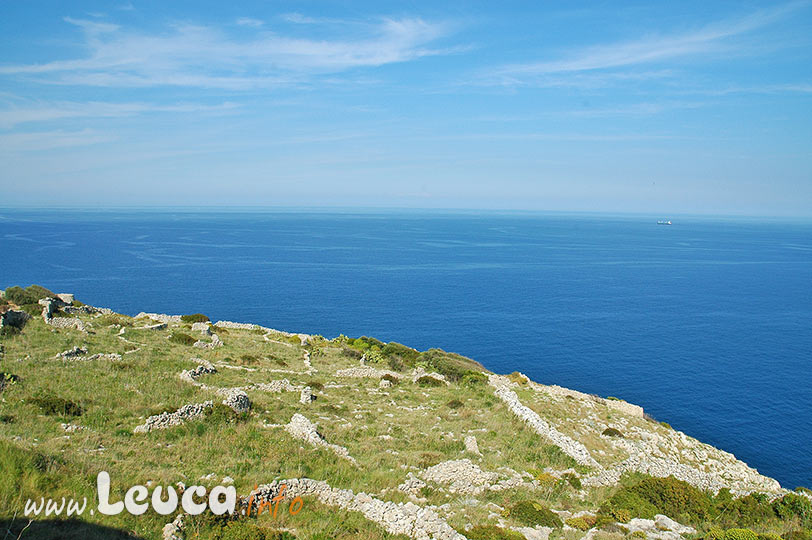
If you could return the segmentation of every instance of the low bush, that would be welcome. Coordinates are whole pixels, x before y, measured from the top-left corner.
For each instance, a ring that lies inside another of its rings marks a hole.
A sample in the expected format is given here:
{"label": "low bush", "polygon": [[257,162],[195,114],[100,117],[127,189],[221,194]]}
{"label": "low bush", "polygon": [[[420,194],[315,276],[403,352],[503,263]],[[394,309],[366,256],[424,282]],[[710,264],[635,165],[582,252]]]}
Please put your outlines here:
{"label": "low bush", "polygon": [[321,382],[313,380],[306,383],[306,386],[310,386],[311,389],[315,391],[323,391],[325,385]]}
{"label": "low bush", "polygon": [[36,405],[47,415],[61,416],[65,417],[70,416],[81,416],[84,412],[83,407],[69,400],[55,396],[45,394],[41,394],[32,398],[31,402]]}
{"label": "low bush", "polygon": [[586,531],[594,527],[597,522],[597,518],[592,516],[583,516],[579,517],[574,517],[567,519],[565,523],[571,527],[575,528],[582,531]]}
{"label": "low bush", "polygon": [[635,531],[630,534],[630,538],[635,539],[647,540],[647,536],[646,532],[640,530],[636,530],[638,531]]}
{"label": "low bush", "polygon": [[518,372],[513,372],[506,376],[510,381],[521,385],[525,385],[529,383],[529,379],[524,375]]}
{"label": "low bush", "polygon": [[621,431],[615,428],[609,427],[602,432],[602,435],[611,437],[615,437],[624,438],[624,436]]}
{"label": "low bush", "polygon": [[460,531],[470,540],[524,540],[524,536],[518,532],[492,525],[478,525],[467,531]]}
{"label": "low bush", "polygon": [[18,286],[9,287],[5,291],[5,297],[8,301],[21,306],[24,304],[36,304],[41,299],[49,297],[55,297],[56,295],[49,290],[37,285],[32,285],[24,289]]}
{"label": "low bush", "polygon": [[452,409],[457,409],[463,407],[464,405],[462,401],[455,399],[446,403],[446,406]]}
{"label": "low bush", "polygon": [[387,374],[382,375],[381,380],[386,380],[390,382],[393,386],[398,384],[400,382],[400,378],[391,374],[387,373]]}
{"label": "low bush", "polygon": [[242,365],[253,365],[258,363],[259,359],[254,355],[247,354],[244,354],[240,355],[240,362],[238,362]]}
{"label": "low bush", "polygon": [[487,384],[488,380],[488,376],[484,373],[476,371],[467,371],[462,377],[460,382],[465,386],[472,387],[479,386]]}
{"label": "low bush", "polygon": [[673,477],[663,478],[647,477],[635,485],[623,487],[601,506],[601,514],[611,515],[618,510],[627,510],[632,517],[651,519],[657,514],[664,514],[678,519],[683,516],[688,516],[694,521],[701,521],[709,516],[712,506],[712,500],[709,494]]}
{"label": "low bush", "polygon": [[210,422],[232,424],[241,423],[247,420],[249,416],[248,412],[239,413],[227,406],[221,403],[215,403],[212,407],[206,410],[205,415]]}
{"label": "low bush", "polygon": [[786,532],[780,536],[785,540],[812,540],[812,531],[806,530],[795,530],[794,531]]}
{"label": "low bush", "polygon": [[395,356],[401,359],[406,365],[413,366],[420,356],[421,352],[396,342],[388,342],[381,350],[382,355],[388,358]]}
{"label": "low bush", "polygon": [[772,504],[773,512],[782,520],[786,521],[797,518],[804,528],[812,528],[812,501],[805,496],[793,493],[788,493],[781,498],[775,500]]}
{"label": "low bush", "polygon": [[430,349],[420,354],[419,362],[445,376],[447,380],[454,382],[459,381],[464,376],[471,371],[479,371],[483,369],[482,366],[473,360],[458,354],[453,353],[449,353],[441,349]]}
{"label": "low bush", "polygon": [[444,384],[442,381],[434,377],[426,375],[419,378],[416,381],[418,385],[426,387],[438,387]]}
{"label": "low bush", "polygon": [[754,532],[752,530],[740,528],[733,528],[725,531],[724,540],[758,540],[758,535]]}
{"label": "low bush", "polygon": [[576,474],[572,473],[565,473],[562,477],[571,487],[577,490],[582,490],[582,483],[580,479]]}
{"label": "low bush", "polygon": [[184,315],[181,316],[181,321],[188,323],[206,322],[210,322],[209,317],[203,314],[199,313]]}
{"label": "low bush", "polygon": [[178,332],[175,332],[170,335],[169,340],[170,342],[185,345],[193,345],[197,340],[191,336],[187,334]]}
{"label": "low bush", "polygon": [[541,526],[555,528],[560,528],[564,525],[558,515],[537,502],[529,501],[522,501],[509,508],[509,516],[524,524],[532,527]]}

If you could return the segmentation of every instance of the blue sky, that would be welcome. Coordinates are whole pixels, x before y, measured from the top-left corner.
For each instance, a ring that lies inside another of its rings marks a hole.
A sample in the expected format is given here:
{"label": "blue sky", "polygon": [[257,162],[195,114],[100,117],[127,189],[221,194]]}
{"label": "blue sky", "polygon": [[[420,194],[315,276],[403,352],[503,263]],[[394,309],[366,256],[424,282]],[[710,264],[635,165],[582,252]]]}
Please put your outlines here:
{"label": "blue sky", "polygon": [[30,2],[5,0],[0,9],[0,206],[29,205],[99,206],[188,205],[351,206],[812,216],[812,2],[729,2],[423,2]]}

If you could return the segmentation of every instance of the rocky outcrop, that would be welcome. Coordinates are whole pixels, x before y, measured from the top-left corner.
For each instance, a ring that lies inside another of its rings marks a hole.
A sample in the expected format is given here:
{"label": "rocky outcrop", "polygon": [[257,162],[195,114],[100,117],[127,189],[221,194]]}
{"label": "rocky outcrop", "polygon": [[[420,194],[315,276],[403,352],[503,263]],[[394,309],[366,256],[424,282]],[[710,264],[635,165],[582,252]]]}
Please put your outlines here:
{"label": "rocky outcrop", "polygon": [[592,457],[584,445],[558,431],[545,421],[535,412],[521,403],[516,394],[510,387],[510,382],[507,378],[497,375],[489,375],[489,384],[495,389],[494,394],[502,400],[514,414],[525,422],[535,431],[547,439],[580,464],[599,469],[603,469]]}
{"label": "rocky outcrop", "polygon": [[466,451],[467,452],[480,456],[482,455],[479,450],[477,442],[476,437],[472,435],[467,435],[464,439],[464,443]]}
{"label": "rocky outcrop", "polygon": [[312,393],[312,390],[310,386],[306,386],[301,390],[300,399],[300,403],[307,405],[309,405],[315,398]]}
{"label": "rocky outcrop", "polygon": [[12,327],[18,329],[22,329],[27,321],[32,317],[29,314],[23,311],[15,310],[8,310],[0,314],[0,330],[4,327]]}
{"label": "rocky outcrop", "polygon": [[238,413],[246,412],[250,410],[252,405],[248,395],[242,390],[238,388],[231,388],[227,389],[219,390],[218,394],[226,396],[222,403]]}
{"label": "rocky outcrop", "polygon": [[314,424],[301,414],[295,413],[288,424],[285,426],[285,430],[292,436],[305,441],[314,446],[327,448],[339,456],[355,464],[356,460],[351,456],[346,448],[338,445],[327,443],[323,437],[318,432]]}
{"label": "rocky outcrop", "polygon": [[465,537],[455,530],[432,509],[421,507],[413,503],[396,503],[379,499],[365,493],[356,494],[351,490],[334,489],[325,482],[303,478],[299,479],[280,480],[260,486],[242,501],[246,507],[249,503],[255,506],[264,501],[271,501],[281,493],[285,499],[292,499],[296,497],[315,497],[320,503],[349,511],[355,511],[381,526],[389,533],[395,535],[405,535],[416,540],[465,540]]}
{"label": "rocky outcrop", "polygon": [[171,413],[165,412],[158,415],[150,416],[145,423],[134,428],[134,433],[147,433],[153,430],[160,429],[164,429],[179,425],[188,420],[200,418],[204,415],[205,411],[213,406],[213,402],[210,400],[202,403],[186,405]]}

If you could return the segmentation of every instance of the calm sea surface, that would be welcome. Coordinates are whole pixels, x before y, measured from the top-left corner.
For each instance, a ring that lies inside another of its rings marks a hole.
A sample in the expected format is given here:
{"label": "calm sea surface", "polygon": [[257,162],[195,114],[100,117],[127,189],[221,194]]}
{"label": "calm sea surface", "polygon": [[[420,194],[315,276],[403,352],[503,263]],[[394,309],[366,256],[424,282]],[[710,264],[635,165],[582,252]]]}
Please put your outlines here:
{"label": "calm sea surface", "polygon": [[656,218],[634,217],[411,213],[365,214],[310,212],[89,212],[0,210],[0,287],[37,283],[59,292],[75,292],[80,300],[130,314],[142,311],[177,313],[205,312],[213,319],[253,322],[280,329],[323,334],[369,335],[422,349],[438,347],[470,356],[496,372],[522,371],[534,379],[605,396],[612,395],[643,406],[650,414],[697,438],[731,452],[787,487],[812,486],[812,224],[683,218],[670,227],[656,225]]}

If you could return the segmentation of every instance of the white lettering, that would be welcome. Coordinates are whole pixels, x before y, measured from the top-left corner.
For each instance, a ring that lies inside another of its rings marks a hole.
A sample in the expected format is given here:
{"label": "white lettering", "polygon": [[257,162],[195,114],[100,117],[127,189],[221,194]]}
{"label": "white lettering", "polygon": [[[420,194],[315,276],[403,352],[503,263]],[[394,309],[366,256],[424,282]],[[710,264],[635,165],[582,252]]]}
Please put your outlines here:
{"label": "white lettering", "polygon": [[98,510],[105,515],[118,515],[124,510],[124,504],[121,500],[113,504],[109,504],[110,482],[110,475],[105,471],[101,471],[97,477],[97,488],[99,500]]}
{"label": "white lettering", "polygon": [[182,499],[182,506],[185,512],[191,515],[200,515],[206,508],[206,503],[196,503],[193,498],[195,495],[202,498],[206,496],[206,491],[205,487],[198,485],[190,486],[183,494]]}

